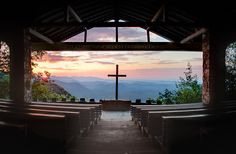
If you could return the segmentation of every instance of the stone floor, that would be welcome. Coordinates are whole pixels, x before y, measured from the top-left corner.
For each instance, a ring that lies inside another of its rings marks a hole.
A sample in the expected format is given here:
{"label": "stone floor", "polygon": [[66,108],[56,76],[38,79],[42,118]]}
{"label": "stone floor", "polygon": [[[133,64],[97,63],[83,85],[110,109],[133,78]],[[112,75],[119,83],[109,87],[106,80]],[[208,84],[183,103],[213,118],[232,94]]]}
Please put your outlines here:
{"label": "stone floor", "polygon": [[158,149],[147,137],[143,136],[138,128],[131,120],[130,112],[115,112],[104,111],[102,114],[102,118],[96,126],[89,132],[87,136],[81,138],[76,148],[70,150],[69,154],[157,154],[159,153]]}

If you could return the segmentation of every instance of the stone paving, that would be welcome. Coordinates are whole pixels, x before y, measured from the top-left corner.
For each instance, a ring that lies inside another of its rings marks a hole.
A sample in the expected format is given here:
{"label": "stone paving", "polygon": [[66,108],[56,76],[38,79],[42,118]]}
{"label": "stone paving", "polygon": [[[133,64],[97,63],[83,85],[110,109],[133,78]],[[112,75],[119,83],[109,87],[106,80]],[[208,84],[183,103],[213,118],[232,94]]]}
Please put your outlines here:
{"label": "stone paving", "polygon": [[77,154],[156,154],[160,153],[157,147],[152,141],[145,136],[144,137],[138,128],[131,119],[130,112],[115,112],[103,111],[101,120],[93,129],[89,131],[87,136],[81,138],[76,148],[70,150],[70,153]]}

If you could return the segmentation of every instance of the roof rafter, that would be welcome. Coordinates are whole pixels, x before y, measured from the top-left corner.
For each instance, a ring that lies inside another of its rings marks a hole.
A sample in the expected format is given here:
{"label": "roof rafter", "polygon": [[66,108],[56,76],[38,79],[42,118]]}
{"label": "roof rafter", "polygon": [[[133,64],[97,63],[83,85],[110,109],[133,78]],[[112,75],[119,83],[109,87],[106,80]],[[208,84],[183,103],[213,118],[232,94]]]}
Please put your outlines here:
{"label": "roof rafter", "polygon": [[67,8],[69,12],[70,12],[77,22],[82,23],[80,22],[84,22],[83,21],[75,11],[72,7],[68,5]]}
{"label": "roof rafter", "polygon": [[30,28],[29,30],[30,34],[31,34],[40,39],[50,44],[53,44],[55,42],[46,36],[38,32],[37,31]]}
{"label": "roof rafter", "polygon": [[165,5],[163,4],[160,8],[155,14],[151,20],[151,22],[156,22],[157,20],[163,12],[165,9]]}
{"label": "roof rafter", "polygon": [[[164,10],[165,12],[165,5],[164,4],[162,5],[161,6],[155,14],[151,20],[151,24],[152,23],[156,22],[162,13],[163,13],[163,17],[165,15]],[[149,30],[150,30],[151,26],[150,26],[146,29]]]}

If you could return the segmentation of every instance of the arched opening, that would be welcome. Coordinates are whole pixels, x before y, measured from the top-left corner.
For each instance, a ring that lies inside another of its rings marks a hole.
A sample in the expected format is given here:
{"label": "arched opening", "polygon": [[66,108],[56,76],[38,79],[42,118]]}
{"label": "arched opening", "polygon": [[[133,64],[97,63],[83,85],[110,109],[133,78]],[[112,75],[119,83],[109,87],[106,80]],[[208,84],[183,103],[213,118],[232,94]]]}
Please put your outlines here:
{"label": "arched opening", "polygon": [[[83,98],[87,100],[93,99],[97,100],[114,99],[115,89],[115,85],[113,79],[107,78],[107,74],[114,72],[115,66],[116,64],[120,65],[120,73],[127,75],[127,78],[120,79],[119,82],[120,87],[119,98],[123,100],[131,100],[133,103],[139,100],[145,103],[151,102],[153,104],[169,104],[192,103],[201,101],[202,65],[202,52],[178,51],[130,51],[125,49],[122,51],[108,51],[104,50],[84,51],[55,51],[51,50],[47,51],[47,54],[37,61],[38,66],[33,72],[42,72],[47,71],[51,73],[51,78],[54,82],[74,96],[78,99]],[[135,27],[119,27],[119,42],[147,42],[147,31],[141,28]],[[115,30],[113,27],[91,28],[86,32],[87,36],[87,42],[115,42]],[[150,42],[168,43],[172,41],[166,39],[150,31]],[[70,43],[82,42],[85,33],[81,33],[64,41]],[[171,95],[165,94],[167,93],[171,93]],[[33,87],[33,94],[35,92]]]}
{"label": "arched opening", "polygon": [[10,97],[10,93],[9,95],[10,89],[10,58],[10,49],[6,42],[2,41],[0,41],[0,99],[9,99]]}
{"label": "arched opening", "polygon": [[236,98],[236,42],[232,42],[234,43],[229,44],[227,48],[226,47],[225,60],[225,94],[226,100],[235,100]]}

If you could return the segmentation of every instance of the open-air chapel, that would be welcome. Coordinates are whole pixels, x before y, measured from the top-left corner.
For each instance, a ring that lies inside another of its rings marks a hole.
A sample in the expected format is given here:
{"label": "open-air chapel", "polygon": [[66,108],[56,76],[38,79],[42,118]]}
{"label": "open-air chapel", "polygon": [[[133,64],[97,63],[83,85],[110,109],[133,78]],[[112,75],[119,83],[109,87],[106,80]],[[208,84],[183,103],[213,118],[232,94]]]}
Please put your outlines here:
{"label": "open-air chapel", "polygon": [[[235,27],[236,9],[232,2],[227,1],[212,1],[194,0],[190,1],[152,0],[74,0],[42,1],[38,0],[26,1],[16,1],[8,0],[1,3],[0,41],[6,42],[10,49],[10,100],[0,100],[0,154],[7,154],[53,154],[180,154],[184,153],[195,154],[236,154],[236,103],[235,99],[230,99],[225,97],[226,62],[225,58],[227,45],[236,41],[236,31]],[[202,52],[203,58],[202,71],[202,101],[197,103],[164,105],[151,105],[123,100],[119,100],[118,93],[118,79],[127,75],[118,73],[119,65],[116,66],[116,73],[107,75],[116,79],[116,92],[114,100],[96,102],[96,101],[87,102],[83,100],[79,102],[67,101],[49,102],[36,102],[32,100],[31,77],[31,51],[62,51],[72,51],[141,51],[171,51]],[[120,27],[138,27],[146,30],[146,42],[119,42],[119,31]],[[87,31],[98,27],[113,27],[115,31],[114,42],[87,42]],[[150,32],[170,40],[170,42],[150,42]],[[68,39],[80,33],[84,34],[83,42],[64,42]]]}

